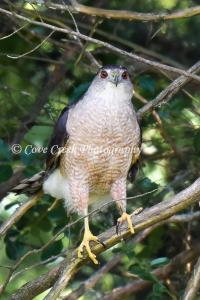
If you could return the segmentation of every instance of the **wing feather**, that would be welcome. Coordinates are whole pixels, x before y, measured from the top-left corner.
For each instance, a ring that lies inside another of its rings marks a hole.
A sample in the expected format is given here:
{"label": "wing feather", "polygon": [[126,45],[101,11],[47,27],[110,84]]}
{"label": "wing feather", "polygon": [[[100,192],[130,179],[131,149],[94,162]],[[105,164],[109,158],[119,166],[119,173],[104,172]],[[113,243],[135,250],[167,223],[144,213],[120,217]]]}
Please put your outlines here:
{"label": "wing feather", "polygon": [[60,160],[60,156],[62,151],[59,151],[60,148],[64,147],[67,141],[69,136],[67,132],[67,126],[68,116],[70,108],[70,106],[66,106],[62,111],[56,123],[48,148],[46,160],[46,169],[47,173],[50,173],[58,167]]}
{"label": "wing feather", "polygon": [[134,181],[136,176],[139,169],[140,160],[140,156],[142,140],[142,134],[141,129],[140,122],[138,119],[138,124],[140,127],[140,140],[138,146],[138,154],[134,153],[132,158],[132,162],[129,169],[127,179],[128,177],[128,179],[132,184],[133,182]]}

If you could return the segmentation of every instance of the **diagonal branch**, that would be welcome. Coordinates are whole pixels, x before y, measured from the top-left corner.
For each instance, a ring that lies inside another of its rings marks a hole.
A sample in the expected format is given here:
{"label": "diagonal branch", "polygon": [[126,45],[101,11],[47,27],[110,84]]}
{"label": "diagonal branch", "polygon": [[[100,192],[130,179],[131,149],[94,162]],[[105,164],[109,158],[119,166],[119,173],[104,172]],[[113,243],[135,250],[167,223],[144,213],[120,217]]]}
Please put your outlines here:
{"label": "diagonal branch", "polygon": [[122,55],[131,59],[147,65],[149,65],[157,69],[165,70],[171,72],[186,76],[199,82],[200,82],[200,77],[184,70],[169,66],[153,61],[144,58],[135,54],[126,51],[116,47],[108,43],[88,36],[72,30],[70,29],[58,27],[53,25],[42,22],[36,21],[27,17],[9,11],[4,9],[0,8],[0,12],[9,16],[13,16],[17,18],[25,21],[35,25],[51,29],[55,31],[73,35],[82,39],[93,43],[106,48],[115,53]]}
{"label": "diagonal branch", "polygon": [[[187,78],[184,76],[180,76],[175,80],[166,88],[154,99],[145,105],[140,109],[138,110],[137,114],[139,119],[141,119],[144,114],[150,111],[151,111],[157,107],[158,107],[167,102],[171,99],[173,95],[177,93],[181,88],[183,86],[189,81],[189,78]],[[198,73],[200,70],[200,61],[199,61],[187,70],[189,71],[187,72],[194,73]]]}
{"label": "diagonal branch", "polygon": [[184,300],[194,300],[198,291],[199,291],[200,287],[200,257],[199,257],[197,262],[194,268],[193,274],[189,281],[184,294],[183,299]]}
{"label": "diagonal branch", "polygon": [[24,214],[39,201],[40,198],[43,193],[42,190],[35,195],[33,196],[27,201],[20,206],[18,208],[13,215],[4,222],[0,227],[0,237],[2,237]]}
{"label": "diagonal branch", "polygon": [[[162,280],[166,279],[172,272],[174,272],[182,266],[193,260],[199,255],[200,251],[200,244],[198,244],[191,247],[193,248],[182,252],[174,257],[171,261],[171,262],[164,266],[156,269],[152,272],[152,274]],[[122,287],[115,288],[112,292],[105,295],[102,299],[103,300],[114,300],[123,299],[128,296],[131,295],[144,291],[144,289],[149,288],[153,283],[153,282],[145,280],[139,279],[140,280],[135,280],[128,284]]]}
{"label": "diagonal branch", "polygon": [[[61,263],[61,265],[52,270],[48,273],[41,276],[37,279],[35,281],[29,282],[23,286],[12,296],[12,300],[16,300],[29,299],[33,299],[37,295],[49,288],[55,283],[53,287],[44,300],[52,300],[57,299],[61,292],[84,263],[85,265],[89,259],[87,255],[85,254],[83,259],[77,258],[77,249],[72,254]],[[161,202],[148,209],[146,209],[138,215],[131,216],[134,223],[135,232],[139,232],[150,226],[168,218],[198,201],[200,198],[200,177],[195,182],[169,200]],[[126,224],[121,227],[120,236],[116,234],[116,230],[114,226],[98,236],[98,238],[105,244],[105,248],[100,244],[93,246],[92,250],[95,254],[99,254],[110,248],[116,244],[121,242],[122,239],[130,237],[131,235]]]}
{"label": "diagonal branch", "polygon": [[170,13],[161,13],[157,14],[151,13],[145,13],[133,12],[125,10],[119,10],[105,9],[94,7],[79,4],[77,1],[73,1],[73,6],[57,4],[52,3],[48,6],[51,8],[61,10],[67,10],[68,7],[77,13],[80,13],[92,16],[96,16],[105,18],[118,19],[132,21],[150,21],[169,20],[192,17],[200,14],[200,6],[196,6],[180,10]]}

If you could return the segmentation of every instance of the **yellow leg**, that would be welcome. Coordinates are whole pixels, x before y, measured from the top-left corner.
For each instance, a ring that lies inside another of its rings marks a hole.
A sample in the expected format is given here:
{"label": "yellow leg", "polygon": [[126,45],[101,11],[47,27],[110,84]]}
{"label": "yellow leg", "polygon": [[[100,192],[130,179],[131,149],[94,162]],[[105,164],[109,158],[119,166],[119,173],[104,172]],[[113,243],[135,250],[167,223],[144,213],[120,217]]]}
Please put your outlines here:
{"label": "yellow leg", "polygon": [[84,220],[85,229],[83,239],[79,247],[78,248],[78,257],[80,258],[84,257],[83,256],[82,252],[83,254],[84,247],[85,247],[88,254],[88,255],[93,262],[94,264],[98,264],[98,262],[94,253],[92,253],[89,242],[92,241],[99,242],[97,237],[92,234],[89,228],[89,223],[88,218],[87,216]]}
{"label": "yellow leg", "polygon": [[[134,234],[135,230],[134,229],[133,223],[132,225],[131,215],[130,215],[125,212],[124,211],[119,219],[118,217],[117,224],[117,231],[118,233],[118,228],[120,224],[121,224],[125,221],[127,221],[128,225],[128,227],[131,233]],[[140,208],[136,209],[133,213],[135,215],[139,213],[144,208]]]}
{"label": "yellow leg", "polygon": [[131,216],[125,212],[124,211],[119,219],[118,217],[117,224],[117,230],[119,226],[119,225],[123,223],[125,221],[129,222],[128,223],[128,226],[132,234],[134,234],[134,228],[132,223]]}

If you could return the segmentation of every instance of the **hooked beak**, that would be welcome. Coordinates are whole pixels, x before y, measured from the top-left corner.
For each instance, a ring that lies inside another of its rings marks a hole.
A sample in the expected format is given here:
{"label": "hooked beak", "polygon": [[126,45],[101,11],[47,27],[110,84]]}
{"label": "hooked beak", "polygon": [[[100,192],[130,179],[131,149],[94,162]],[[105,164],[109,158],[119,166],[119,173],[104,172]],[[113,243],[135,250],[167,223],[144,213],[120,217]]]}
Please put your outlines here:
{"label": "hooked beak", "polygon": [[116,88],[120,80],[120,77],[118,73],[116,72],[112,74],[112,81],[116,86]]}

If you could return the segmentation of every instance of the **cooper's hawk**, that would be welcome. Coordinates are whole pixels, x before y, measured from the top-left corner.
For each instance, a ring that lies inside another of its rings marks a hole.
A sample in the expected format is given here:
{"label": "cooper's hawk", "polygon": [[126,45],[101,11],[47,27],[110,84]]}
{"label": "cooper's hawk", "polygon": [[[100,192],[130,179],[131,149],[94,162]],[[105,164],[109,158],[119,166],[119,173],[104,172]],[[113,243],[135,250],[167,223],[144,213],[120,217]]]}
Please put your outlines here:
{"label": "cooper's hawk", "polygon": [[78,249],[78,256],[82,258],[82,253],[85,246],[89,256],[96,265],[98,262],[94,253],[92,253],[89,242],[92,240],[98,242],[97,237],[92,234],[89,227],[88,212],[88,205],[92,202],[97,201],[110,194],[115,201],[121,212],[121,216],[118,220],[118,224],[127,220],[130,231],[135,232],[130,217],[126,212],[126,176],[133,177],[136,169],[138,160],[140,153],[140,130],[137,119],[131,100],[133,92],[133,87],[127,69],[123,67],[119,66],[108,65],[100,69],[91,84],[84,96],[75,104],[64,109],[61,114],[56,124],[53,136],[49,146],[47,158],[47,166],[43,182],[43,191],[58,199],[64,199],[67,208],[69,212],[73,211],[77,212],[80,216],[86,216],[84,220],[85,230],[83,240]]}

